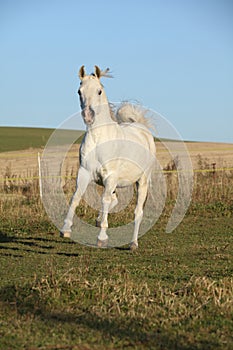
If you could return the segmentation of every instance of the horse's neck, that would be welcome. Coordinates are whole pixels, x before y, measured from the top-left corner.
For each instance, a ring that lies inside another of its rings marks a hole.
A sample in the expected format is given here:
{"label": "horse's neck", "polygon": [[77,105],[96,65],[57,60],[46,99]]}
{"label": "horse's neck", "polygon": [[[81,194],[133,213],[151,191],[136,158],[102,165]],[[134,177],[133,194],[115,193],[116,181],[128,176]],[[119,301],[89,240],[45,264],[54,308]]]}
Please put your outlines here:
{"label": "horse's neck", "polygon": [[97,107],[96,112],[95,119],[94,123],[90,126],[88,127],[87,132],[93,139],[97,143],[103,141],[101,140],[106,140],[110,137],[112,137],[115,132],[116,127],[117,128],[118,124],[112,119],[109,104],[104,104],[106,105],[102,105],[99,109]]}
{"label": "horse's neck", "polygon": [[96,111],[96,115],[95,122],[94,124],[99,125],[108,124],[112,122],[113,121],[111,117],[110,107],[106,99],[106,103],[102,104],[101,106],[97,107]]}

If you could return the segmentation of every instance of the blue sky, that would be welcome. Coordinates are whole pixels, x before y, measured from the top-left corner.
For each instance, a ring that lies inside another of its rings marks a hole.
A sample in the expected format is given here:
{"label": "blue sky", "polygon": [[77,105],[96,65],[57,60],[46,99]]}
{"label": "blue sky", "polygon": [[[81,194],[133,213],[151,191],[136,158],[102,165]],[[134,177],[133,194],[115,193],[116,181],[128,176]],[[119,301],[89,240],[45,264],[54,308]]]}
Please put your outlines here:
{"label": "blue sky", "polygon": [[[79,102],[76,91],[79,84],[77,73],[83,63],[89,73],[95,64],[103,68],[110,67],[115,79],[103,80],[109,100],[117,102],[126,99],[137,100],[147,107],[160,113],[172,123],[185,140],[233,142],[233,2],[229,0],[119,0],[115,1],[99,0],[56,0],[0,0],[0,42],[1,46],[0,65],[0,125],[56,127],[71,115],[79,110]],[[80,128],[84,130],[84,124],[80,118]]]}

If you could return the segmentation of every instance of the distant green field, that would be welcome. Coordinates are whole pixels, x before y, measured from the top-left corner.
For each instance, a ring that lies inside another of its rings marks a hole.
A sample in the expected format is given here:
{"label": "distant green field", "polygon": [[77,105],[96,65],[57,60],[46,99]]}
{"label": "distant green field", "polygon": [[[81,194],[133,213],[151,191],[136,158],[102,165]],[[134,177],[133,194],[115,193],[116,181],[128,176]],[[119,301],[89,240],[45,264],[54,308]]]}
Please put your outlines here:
{"label": "distant green field", "polygon": [[32,128],[10,127],[0,127],[0,152],[20,150],[30,148],[30,147],[34,148],[38,148],[44,146],[47,142],[50,136],[54,130],[53,129],[39,128]]}
{"label": "distant green field", "polygon": [[[37,148],[44,147],[55,129],[47,128],[38,128],[16,127],[0,127],[0,152],[3,152],[21,150],[31,148]],[[77,143],[81,142],[78,138]]]}

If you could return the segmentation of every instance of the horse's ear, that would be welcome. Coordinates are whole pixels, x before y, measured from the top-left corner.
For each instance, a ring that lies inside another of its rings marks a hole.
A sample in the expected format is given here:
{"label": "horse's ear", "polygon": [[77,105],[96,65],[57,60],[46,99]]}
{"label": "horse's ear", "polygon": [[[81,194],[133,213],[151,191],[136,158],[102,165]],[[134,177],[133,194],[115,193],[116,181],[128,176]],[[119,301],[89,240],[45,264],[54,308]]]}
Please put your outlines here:
{"label": "horse's ear", "polygon": [[101,75],[101,69],[97,66],[95,64],[95,74],[98,79],[100,79]]}
{"label": "horse's ear", "polygon": [[82,66],[81,67],[79,71],[79,77],[81,81],[85,76],[86,75],[84,65]]}

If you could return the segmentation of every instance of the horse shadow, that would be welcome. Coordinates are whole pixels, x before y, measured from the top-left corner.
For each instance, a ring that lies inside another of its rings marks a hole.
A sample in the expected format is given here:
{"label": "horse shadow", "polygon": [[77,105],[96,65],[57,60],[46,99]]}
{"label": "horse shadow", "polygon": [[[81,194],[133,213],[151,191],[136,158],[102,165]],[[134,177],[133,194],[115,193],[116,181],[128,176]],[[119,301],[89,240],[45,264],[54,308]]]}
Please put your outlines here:
{"label": "horse shadow", "polygon": [[1,231],[0,232],[0,243],[7,243],[12,242],[14,241],[14,237],[11,237],[9,236],[5,233]]}
{"label": "horse shadow", "polygon": [[68,257],[71,256],[75,257],[79,256],[79,253],[70,252],[55,251],[56,246],[61,244],[68,245],[72,245],[76,244],[72,241],[64,241],[56,239],[51,238],[37,237],[29,236],[21,237],[23,236],[18,237],[9,235],[1,230],[0,232],[0,255],[20,257],[24,257],[21,253],[25,252],[30,253],[36,253],[41,255],[48,254],[63,255]]}
{"label": "horse shadow", "polygon": [[[13,256],[15,252],[34,252],[38,254],[53,254],[67,256],[67,257],[71,256],[76,257],[80,255],[80,253],[56,251],[56,252],[53,251],[56,245],[73,246],[77,245],[76,241],[68,240],[62,240],[58,238],[53,238],[37,237],[29,236],[21,237],[11,236],[4,232],[0,230],[0,255],[3,255],[2,251],[8,250],[10,252],[3,254],[9,256]],[[123,246],[121,247],[112,247],[111,249],[122,251],[130,251],[130,246]],[[50,233],[50,236],[55,236],[55,233]],[[18,257],[22,257],[21,255],[17,255]],[[14,242],[16,244],[13,246]]]}

